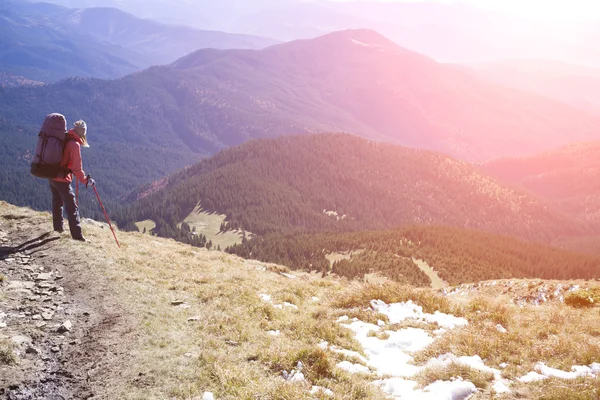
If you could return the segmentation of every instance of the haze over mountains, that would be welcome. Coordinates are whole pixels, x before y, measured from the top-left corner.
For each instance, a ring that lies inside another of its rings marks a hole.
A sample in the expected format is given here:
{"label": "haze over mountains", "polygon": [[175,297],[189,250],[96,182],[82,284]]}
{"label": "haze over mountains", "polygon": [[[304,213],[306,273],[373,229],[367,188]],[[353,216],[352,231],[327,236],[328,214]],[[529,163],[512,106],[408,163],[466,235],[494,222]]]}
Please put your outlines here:
{"label": "haze over mountains", "polygon": [[32,3],[22,0],[6,0],[0,6],[0,11],[3,17],[0,21],[0,30],[2,34],[2,47],[0,51],[0,72],[17,76],[22,76],[35,81],[51,82],[74,76],[105,78],[120,77],[157,64],[168,64],[183,56],[201,48],[261,48],[277,43],[277,41],[253,36],[209,31],[202,31],[189,28],[164,25],[156,22],[138,18],[117,9],[104,8],[84,9],[70,9],[46,3]]}
{"label": "haze over mountains", "polygon": [[488,79],[508,87],[512,87],[527,92],[534,93],[563,102],[574,107],[594,113],[600,114],[600,68],[593,68],[544,60],[507,60],[471,66]]}
{"label": "haze over mountains", "polygon": [[484,164],[484,170],[502,181],[512,183],[521,187],[542,198],[549,200],[558,208],[580,219],[600,226],[600,141],[589,143],[576,143],[554,151],[527,158],[515,159],[501,159]]}
{"label": "haze over mountains", "polygon": [[57,3],[77,7],[89,7],[104,6],[119,7],[136,15],[200,29],[209,29],[260,35],[286,41],[301,38],[313,38],[330,32],[352,28],[374,29],[407,48],[444,62],[467,62],[525,58],[550,60],[600,66],[600,45],[598,39],[597,23],[553,23],[505,15],[462,4],[445,4],[433,2],[406,3],[398,1],[390,2],[360,1],[348,2],[287,0],[283,1],[264,0],[251,2],[235,0],[224,0],[217,2],[207,0],[190,2],[164,0],[148,2],[137,1],[87,0],[83,1],[65,0],[52,0]]}

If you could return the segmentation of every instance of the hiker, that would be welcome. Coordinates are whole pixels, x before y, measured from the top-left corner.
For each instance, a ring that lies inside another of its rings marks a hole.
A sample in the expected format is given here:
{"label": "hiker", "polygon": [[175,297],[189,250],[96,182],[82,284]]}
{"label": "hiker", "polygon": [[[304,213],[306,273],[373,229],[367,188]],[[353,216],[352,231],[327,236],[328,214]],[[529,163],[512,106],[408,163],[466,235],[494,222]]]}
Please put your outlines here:
{"label": "hiker", "polygon": [[60,233],[64,232],[63,221],[63,208],[66,209],[71,235],[76,240],[87,241],[83,235],[80,222],[78,205],[71,185],[74,175],[79,182],[84,183],[87,187],[96,185],[90,175],[86,176],[82,168],[81,147],[89,147],[87,139],[87,127],[85,122],[81,120],[75,122],[74,128],[68,131],[66,119],[62,114],[53,113],[46,116],[38,136],[38,140],[31,168],[31,174],[39,178],[44,178],[49,180],[52,196],[52,209],[54,230]]}
{"label": "hiker", "polygon": [[75,175],[76,179],[88,186],[96,184],[92,178],[85,175],[82,165],[81,147],[89,147],[87,139],[87,127],[85,122],[81,120],[74,123],[74,128],[68,131],[64,145],[61,166],[70,172],[61,177],[49,179],[52,196],[52,210],[54,231],[61,233],[64,231],[63,222],[63,206],[66,210],[69,226],[72,238],[79,241],[87,241],[83,235],[80,222],[79,211],[71,184]]}

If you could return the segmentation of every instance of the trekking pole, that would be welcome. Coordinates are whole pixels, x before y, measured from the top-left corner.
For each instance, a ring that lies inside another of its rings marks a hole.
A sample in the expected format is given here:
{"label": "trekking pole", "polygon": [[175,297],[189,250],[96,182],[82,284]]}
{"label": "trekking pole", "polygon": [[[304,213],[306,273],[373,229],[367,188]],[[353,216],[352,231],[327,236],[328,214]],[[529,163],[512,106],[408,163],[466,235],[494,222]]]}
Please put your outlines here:
{"label": "trekking pole", "polygon": [[76,206],[79,207],[79,179],[77,178],[75,178],[76,182]]}
{"label": "trekking pole", "polygon": [[105,209],[101,200],[95,184],[91,186],[93,187],[93,188],[100,205],[106,219],[113,234],[115,241],[120,249],[120,245],[115,232],[110,221],[110,219]]}

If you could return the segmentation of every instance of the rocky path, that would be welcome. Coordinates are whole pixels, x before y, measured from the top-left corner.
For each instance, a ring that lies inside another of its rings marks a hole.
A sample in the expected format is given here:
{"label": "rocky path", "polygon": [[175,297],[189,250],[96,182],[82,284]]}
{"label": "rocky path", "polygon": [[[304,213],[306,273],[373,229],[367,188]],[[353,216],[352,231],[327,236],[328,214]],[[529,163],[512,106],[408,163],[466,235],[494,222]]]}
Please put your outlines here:
{"label": "rocky path", "polygon": [[16,400],[101,398],[101,384],[127,356],[121,345],[128,332],[118,305],[105,301],[110,290],[103,281],[94,279],[92,274],[82,274],[86,269],[86,253],[92,252],[89,244],[75,243],[68,238],[51,232],[49,221],[38,214],[25,210],[7,207],[0,203],[0,398]]}

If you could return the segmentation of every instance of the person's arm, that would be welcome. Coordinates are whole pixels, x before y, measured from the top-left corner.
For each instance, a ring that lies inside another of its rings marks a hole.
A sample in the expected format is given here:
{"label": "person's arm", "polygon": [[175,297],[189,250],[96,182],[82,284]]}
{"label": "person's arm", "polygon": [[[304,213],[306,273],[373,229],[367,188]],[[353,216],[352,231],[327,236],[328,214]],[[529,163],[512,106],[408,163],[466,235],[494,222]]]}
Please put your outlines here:
{"label": "person's arm", "polygon": [[74,142],[70,142],[71,146],[70,147],[71,168],[72,172],[79,181],[84,184],[87,184],[87,178],[84,171],[82,166],[81,147],[79,143]]}

